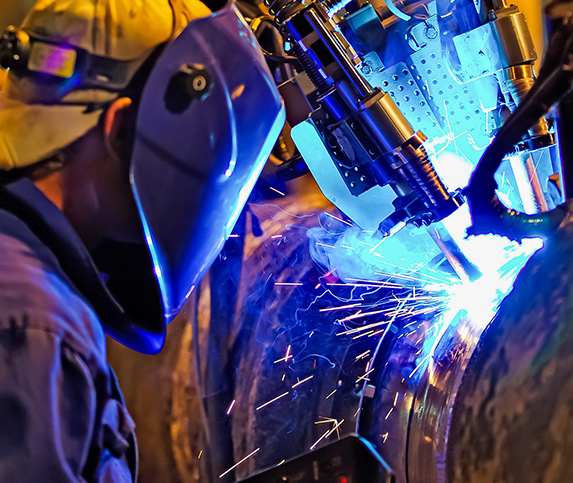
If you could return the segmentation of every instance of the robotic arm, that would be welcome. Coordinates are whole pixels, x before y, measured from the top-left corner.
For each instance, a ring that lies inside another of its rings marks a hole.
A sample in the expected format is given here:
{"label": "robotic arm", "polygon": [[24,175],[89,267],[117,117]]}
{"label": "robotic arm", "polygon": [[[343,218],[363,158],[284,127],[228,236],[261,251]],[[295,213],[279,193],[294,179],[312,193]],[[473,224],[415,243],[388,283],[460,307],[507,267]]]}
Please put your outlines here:
{"label": "robotic arm", "polygon": [[[283,34],[315,88],[307,98],[312,109],[309,122],[315,128],[331,157],[336,170],[353,197],[358,197],[374,186],[390,186],[396,195],[393,205],[395,210],[378,223],[377,230],[388,236],[398,227],[408,222],[421,226],[442,220],[458,208],[464,202],[460,191],[450,193],[434,169],[424,145],[426,138],[422,132],[416,132],[388,93],[377,86],[372,87],[360,70],[362,62],[333,19],[333,15],[348,2],[315,2],[305,5],[297,1],[280,0],[267,3]],[[353,209],[343,204],[338,206],[352,218]],[[313,169],[312,160],[307,160],[320,185],[323,177]],[[299,144],[304,155],[304,138]],[[295,129],[295,140],[301,139]]]}
{"label": "robotic arm", "polygon": [[[305,105],[308,109],[291,120],[293,139],[323,192],[338,208],[364,229],[391,235],[407,223],[425,226],[441,221],[459,208],[465,201],[460,189],[449,191],[442,179],[453,167],[437,170],[431,160],[439,158],[447,144],[474,168],[483,150],[534,85],[533,63],[537,57],[524,16],[517,7],[503,0],[463,1],[381,1],[371,4],[345,0],[301,3],[297,0],[267,0],[266,4],[292,54],[298,59],[301,73],[280,87],[287,104]],[[513,219],[518,211],[539,212],[548,210],[546,178],[540,179],[537,169],[542,152],[550,152],[555,144],[552,125],[544,116],[548,109],[543,108],[529,119],[524,130],[507,142],[495,168],[487,174],[492,178],[506,154],[510,153],[511,175],[519,189],[515,209],[507,211]],[[474,199],[492,194],[480,175],[475,175],[466,193]],[[545,170],[550,176],[558,172],[554,162]],[[465,179],[456,182],[456,188],[467,183]],[[469,147],[459,140],[467,136]],[[482,216],[472,208],[473,218]],[[510,129],[503,127],[501,137]]]}

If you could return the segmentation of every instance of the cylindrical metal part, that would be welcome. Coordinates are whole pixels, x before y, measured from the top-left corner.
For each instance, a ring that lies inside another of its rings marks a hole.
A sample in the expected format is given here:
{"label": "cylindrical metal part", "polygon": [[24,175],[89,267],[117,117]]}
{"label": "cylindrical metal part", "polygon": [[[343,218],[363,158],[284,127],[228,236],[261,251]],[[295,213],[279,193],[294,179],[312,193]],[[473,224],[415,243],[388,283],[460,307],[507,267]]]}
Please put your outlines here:
{"label": "cylindrical metal part", "polygon": [[[516,106],[523,100],[533,85],[535,80],[535,74],[532,65],[528,64],[509,67],[504,71],[506,84]],[[547,136],[550,132],[549,124],[545,118],[540,118],[538,122],[529,130],[531,137]]]}
{"label": "cylindrical metal part", "polygon": [[518,191],[523,204],[524,211],[528,214],[538,213],[548,211],[548,207],[547,203],[537,170],[530,155],[525,153],[510,157],[510,162],[517,186]]}
{"label": "cylindrical metal part", "polygon": [[[407,142],[414,134],[414,130],[400,110],[396,105],[389,94],[377,89],[373,94],[362,100],[362,104],[357,104],[354,97],[354,109],[358,109],[356,116],[371,135],[373,140],[378,141],[379,147],[386,152],[390,152],[394,151]],[[347,102],[352,102],[352,98],[346,97]],[[345,94],[345,90],[340,90],[341,94]]]}
{"label": "cylindrical metal part", "polygon": [[491,12],[490,17],[496,39],[500,49],[504,56],[505,64],[507,67],[535,62],[537,55],[531,34],[528,28],[525,17],[515,5],[511,7]]}
{"label": "cylindrical metal part", "polygon": [[450,199],[449,193],[434,168],[423,145],[426,138],[418,131],[405,145],[400,148],[398,155],[406,162],[403,168],[408,174],[407,178],[411,181],[410,185],[413,190],[417,192],[420,198],[428,203],[430,207],[437,208]]}
{"label": "cylindrical metal part", "polygon": [[[354,61],[350,57],[349,53],[355,55],[353,49],[346,41],[343,36],[335,35],[335,29],[327,15],[326,11],[322,5],[314,3],[305,11],[304,16],[318,35],[323,43],[335,59],[337,64],[343,72],[346,78],[355,88],[359,98],[365,97],[373,91],[371,86],[357,70]],[[329,30],[328,25],[332,25],[332,30]],[[357,56],[355,61],[359,62]]]}

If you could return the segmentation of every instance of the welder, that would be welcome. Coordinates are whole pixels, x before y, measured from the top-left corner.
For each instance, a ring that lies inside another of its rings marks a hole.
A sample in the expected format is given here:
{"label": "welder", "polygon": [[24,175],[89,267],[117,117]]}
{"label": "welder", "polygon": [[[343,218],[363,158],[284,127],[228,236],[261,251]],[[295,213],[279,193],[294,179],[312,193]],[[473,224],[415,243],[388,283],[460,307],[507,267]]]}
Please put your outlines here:
{"label": "welder", "polygon": [[284,121],[282,102],[249,29],[231,4],[207,6],[197,0],[39,0],[19,28],[10,27],[0,37],[0,64],[8,73],[0,94],[0,481],[130,481],[136,478],[137,458],[133,424],[106,358],[104,332],[138,352],[155,353],[162,348],[167,323],[178,313],[231,231]]}

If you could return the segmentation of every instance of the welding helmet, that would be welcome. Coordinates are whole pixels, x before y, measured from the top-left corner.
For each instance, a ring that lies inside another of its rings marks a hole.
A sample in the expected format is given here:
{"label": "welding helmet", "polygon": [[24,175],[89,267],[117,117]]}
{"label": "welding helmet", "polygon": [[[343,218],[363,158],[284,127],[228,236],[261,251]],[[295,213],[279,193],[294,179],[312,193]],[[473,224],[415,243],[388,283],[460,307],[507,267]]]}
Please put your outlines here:
{"label": "welding helmet", "polygon": [[197,0],[39,0],[26,18],[21,28],[6,30],[0,41],[0,64],[11,71],[0,95],[0,170],[24,167],[45,159],[70,144],[96,125],[104,108],[120,96],[147,63],[144,86],[140,94],[130,165],[130,180],[160,292],[163,318],[142,323],[135,320],[105,328],[113,337],[140,352],[157,352],[163,345],[166,324],[177,314],[218,253],[243,207],[284,122],[284,111],[280,97],[249,27],[231,2],[213,13]]}

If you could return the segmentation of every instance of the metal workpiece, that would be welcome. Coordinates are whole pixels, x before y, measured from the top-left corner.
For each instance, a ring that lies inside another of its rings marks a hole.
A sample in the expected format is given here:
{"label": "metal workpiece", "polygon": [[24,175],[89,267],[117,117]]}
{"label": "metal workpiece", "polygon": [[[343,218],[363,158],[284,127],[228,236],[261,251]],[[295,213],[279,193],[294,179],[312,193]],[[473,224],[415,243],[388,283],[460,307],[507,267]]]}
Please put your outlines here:
{"label": "metal workpiece", "polygon": [[532,37],[530,32],[524,15],[517,6],[513,5],[512,6],[493,11],[489,13],[489,20],[494,28],[493,29],[499,48],[505,58],[505,65],[509,67],[522,64],[534,63],[537,59],[537,55]]}
{"label": "metal workpiece", "polygon": [[375,394],[372,398],[373,412],[377,417],[365,433],[370,440],[375,442],[383,458],[395,470],[397,483],[445,483],[445,466],[449,433],[450,418],[463,375],[474,350],[484,329],[483,323],[478,323],[462,311],[450,321],[440,324],[434,320],[422,321],[404,328],[397,336],[396,341],[385,361],[383,371],[370,382],[375,388]]}
{"label": "metal workpiece", "polygon": [[571,286],[573,275],[569,261],[572,248],[572,228],[570,218],[553,238],[551,244],[532,258],[515,283],[513,291],[502,304],[498,313],[482,337],[478,347],[471,359],[458,392],[453,411],[447,461],[448,483],[472,483],[502,481],[509,483],[570,482],[573,474],[573,420],[571,410],[573,395],[572,309]]}
{"label": "metal workpiece", "polygon": [[460,313],[459,318],[454,320],[441,331],[429,353],[428,362],[424,369],[422,378],[417,386],[412,406],[408,442],[408,461],[407,470],[409,483],[441,483],[446,481],[446,463],[451,415],[462,379],[471,357],[484,329],[483,324],[476,323],[468,314]]}

